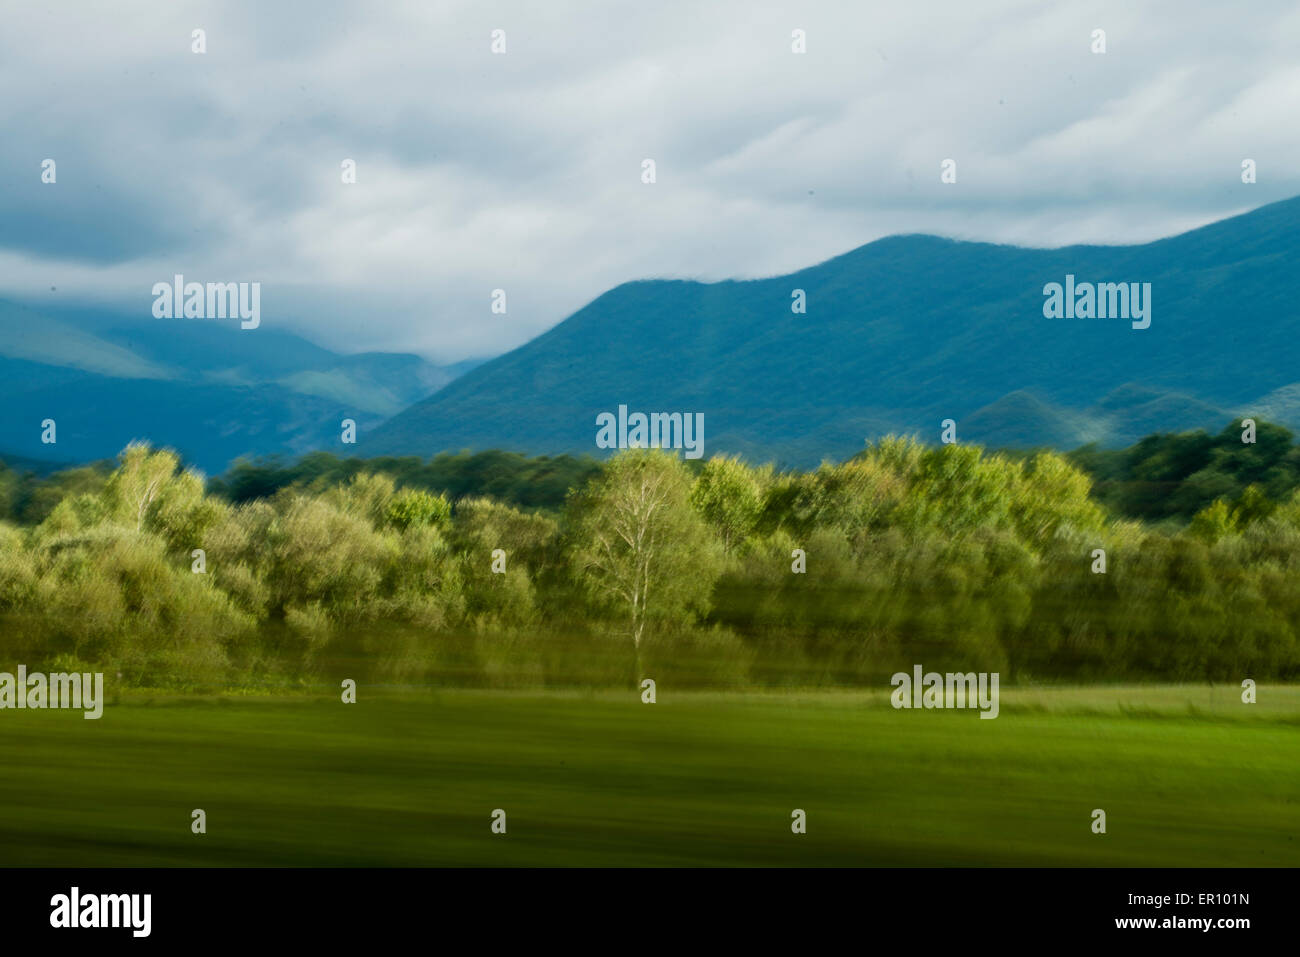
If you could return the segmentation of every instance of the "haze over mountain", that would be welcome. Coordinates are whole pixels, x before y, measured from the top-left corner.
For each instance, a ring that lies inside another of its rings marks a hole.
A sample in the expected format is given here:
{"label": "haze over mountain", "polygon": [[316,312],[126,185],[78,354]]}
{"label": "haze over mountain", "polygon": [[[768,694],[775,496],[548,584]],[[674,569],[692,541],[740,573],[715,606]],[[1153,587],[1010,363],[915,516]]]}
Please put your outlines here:
{"label": "haze over mountain", "polygon": [[[391,419],[359,444],[363,454],[429,454],[442,450],[501,448],[533,453],[596,452],[596,415],[626,405],[630,411],[702,412],[705,420],[705,455],[736,451],[752,459],[805,465],[853,454],[865,441],[891,433],[914,433],[935,442],[944,418],[956,419],[958,440],[997,446],[1123,445],[1151,432],[1222,427],[1230,415],[1253,414],[1300,427],[1300,345],[1296,320],[1300,278],[1300,197],[1149,244],[1031,249],[910,235],[885,238],[791,275],[753,281],[639,281],[617,286],[535,340],[478,368]],[[1044,318],[1044,284],[1064,281],[1070,273],[1080,282],[1152,283],[1151,327],[1137,330],[1125,319]],[[794,289],[806,291],[807,314],[791,312]]]}
{"label": "haze over mountain", "polygon": [[[141,320],[89,310],[38,310],[0,300],[0,457],[14,463],[80,463],[114,456],[134,438],[177,449],[188,462],[213,473],[223,470],[235,457],[299,453],[319,448],[340,448],[341,420],[352,417],[363,431],[432,392],[475,362],[440,368],[415,355],[376,353],[341,355],[274,328],[240,330],[237,324],[200,320]],[[42,421],[55,420],[57,442],[41,443]]]}

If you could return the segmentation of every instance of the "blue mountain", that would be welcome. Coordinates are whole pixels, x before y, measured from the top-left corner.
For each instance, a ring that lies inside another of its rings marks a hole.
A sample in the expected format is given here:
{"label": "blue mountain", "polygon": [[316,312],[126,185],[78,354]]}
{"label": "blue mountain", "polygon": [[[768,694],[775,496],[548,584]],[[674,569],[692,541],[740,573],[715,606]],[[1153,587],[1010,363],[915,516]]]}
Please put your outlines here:
{"label": "blue mountain", "polygon": [[[1230,416],[1252,414],[1300,427],[1300,198],[1280,202],[1167,239],[1140,245],[1033,249],[912,235],[885,238],[791,275],[751,281],[639,281],[613,288],[537,339],[472,371],[387,421],[360,444],[362,453],[427,455],[440,450],[499,448],[531,453],[596,452],[596,416],[625,404],[630,411],[704,413],[706,454],[735,451],[755,460],[805,465],[853,454],[868,440],[890,433],[913,433],[937,441],[942,419],[956,420],[958,440],[997,446],[1123,445],[1151,432],[1222,427]],[[1121,318],[1046,318],[1044,288],[1069,276],[1079,283],[1151,283],[1151,323],[1144,330]],[[795,289],[806,295],[806,313],[791,311]]]}
{"label": "blue mountain", "polygon": [[[126,318],[96,310],[62,310],[0,301],[0,459],[72,463],[110,457],[135,438],[175,448],[191,463],[215,473],[240,456],[293,455],[316,449],[379,455],[499,448],[535,454],[596,452],[597,415],[618,411],[703,413],[705,453],[737,452],[753,460],[805,465],[851,455],[867,440],[898,432],[937,440],[942,419],[955,419],[959,440],[995,446],[1122,446],[1152,432],[1221,427],[1232,416],[1250,415],[1300,428],[1300,349],[1297,320],[1300,203],[1297,197],[1170,238],[1141,245],[1033,249],[911,235],[885,238],[791,275],[751,281],[636,281],[613,288],[532,342],[489,362],[438,367],[410,354],[342,355],[274,328],[245,333],[232,324]],[[1046,318],[1044,288],[1069,276],[1077,283],[1151,283],[1151,324],[1143,330],[1120,318]],[[360,444],[340,445],[340,421],[357,421]],[[41,421],[57,421],[57,445],[41,444]],[[795,290],[802,290],[806,312],[791,311]]]}
{"label": "blue mountain", "polygon": [[[94,310],[55,310],[0,302],[0,457],[12,463],[79,463],[112,457],[134,439],[177,449],[188,463],[214,474],[238,457],[289,456],[316,449],[352,450],[340,442],[342,419],[352,418],[363,432],[446,384],[474,363],[440,368],[415,355],[384,353],[338,354],[292,334],[268,328],[242,332],[237,325],[190,320],[140,321]],[[50,418],[56,423],[55,444],[43,444],[41,423]]]}

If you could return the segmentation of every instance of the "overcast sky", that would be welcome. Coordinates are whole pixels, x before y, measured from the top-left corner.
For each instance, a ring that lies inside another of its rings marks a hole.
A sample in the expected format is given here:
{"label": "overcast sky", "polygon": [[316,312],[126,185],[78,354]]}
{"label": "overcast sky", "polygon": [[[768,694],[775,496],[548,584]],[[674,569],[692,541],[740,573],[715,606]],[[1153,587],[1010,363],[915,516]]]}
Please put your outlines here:
{"label": "overcast sky", "polygon": [[[796,270],[890,233],[915,232],[1034,245],[1152,240],[1300,192],[1300,5],[1292,2],[1026,2],[913,0],[897,3],[714,0],[334,3],[234,2],[3,3],[0,33],[0,296],[66,305],[89,302],[150,316],[152,284],[182,272],[188,280],[262,282],[262,325],[286,327],[342,351],[405,350],[445,362],[497,353],[532,338],[608,288],[630,279],[758,277]],[[508,314],[489,312],[492,289],[506,289]],[[1258,184],[1241,184],[1242,159],[1258,162]],[[940,183],[940,163],[957,160],[957,184]],[[43,159],[57,161],[57,184],[39,182]],[[356,160],[357,184],[341,184],[340,163]],[[806,31],[807,54],[791,53],[792,30]],[[640,182],[644,158],[656,160],[657,183]],[[193,29],[206,30],[207,53],[191,53]],[[1095,28],[1106,30],[1106,54],[1090,52]],[[505,30],[506,54],[490,52],[494,29]]]}

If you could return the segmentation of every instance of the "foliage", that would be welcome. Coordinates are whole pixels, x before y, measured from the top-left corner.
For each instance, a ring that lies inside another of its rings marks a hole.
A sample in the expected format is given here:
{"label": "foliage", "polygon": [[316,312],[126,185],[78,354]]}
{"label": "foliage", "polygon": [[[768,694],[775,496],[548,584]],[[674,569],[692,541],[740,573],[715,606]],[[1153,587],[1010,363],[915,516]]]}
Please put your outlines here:
{"label": "foliage", "polygon": [[1254,443],[1243,443],[1243,429],[1239,421],[1228,424],[1216,437],[1202,431],[1148,436],[1127,449],[1102,450],[1090,445],[1071,453],[1068,459],[1093,477],[1098,501],[1122,516],[1149,521],[1172,520],[1184,524],[1218,499],[1237,500],[1250,485],[1256,485],[1269,500],[1280,501],[1300,487],[1300,449],[1293,444],[1293,434],[1284,427],[1257,420]]}
{"label": "foliage", "polygon": [[718,546],[707,526],[690,504],[691,482],[689,472],[676,456],[657,449],[632,449],[614,456],[598,478],[594,479],[571,499],[571,565],[575,576],[597,601],[626,620],[633,646],[639,646],[650,622],[683,622],[707,611],[713,584],[720,571]]}
{"label": "foliage", "polygon": [[[890,437],[847,460],[806,471],[780,471],[721,456],[693,465],[664,450],[629,449],[601,464],[573,458],[529,459],[505,453],[365,461],[310,455],[290,468],[242,466],[208,487],[171,452],[132,444],[113,467],[95,466],[39,477],[0,470],[0,492],[10,517],[0,524],[0,656],[15,663],[78,659],[142,685],[295,685],[326,675],[415,683],[608,685],[649,673],[679,685],[868,685],[912,667],[1002,672],[1005,680],[1294,679],[1300,674],[1300,498],[1290,479],[1296,460],[1289,433],[1260,422],[1257,447],[1240,448],[1240,432],[1151,437],[1122,452],[1004,454]],[[536,479],[546,491],[530,504],[524,485]],[[1124,518],[1135,509],[1159,521]]]}

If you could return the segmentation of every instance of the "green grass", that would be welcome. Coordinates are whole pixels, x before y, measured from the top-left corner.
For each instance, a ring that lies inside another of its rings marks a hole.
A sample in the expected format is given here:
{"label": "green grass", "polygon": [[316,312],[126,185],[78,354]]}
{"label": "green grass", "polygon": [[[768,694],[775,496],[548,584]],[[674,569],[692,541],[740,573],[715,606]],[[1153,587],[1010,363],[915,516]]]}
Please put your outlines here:
{"label": "green grass", "polygon": [[[330,698],[125,698],[95,722],[75,712],[0,711],[0,865],[1128,865],[1300,866],[1300,687],[1260,687],[1258,705],[1243,705],[1234,686],[1003,690],[1001,717],[982,721],[974,711],[894,711],[884,693],[675,694],[661,686],[658,705],[643,705],[636,693],[397,692],[362,687],[355,706]],[[208,834],[190,833],[192,808],[207,810]],[[1108,834],[1091,834],[1091,809],[1106,809]],[[505,808],[509,833],[491,834],[490,813]],[[808,834],[791,834],[793,808],[808,812]]]}

